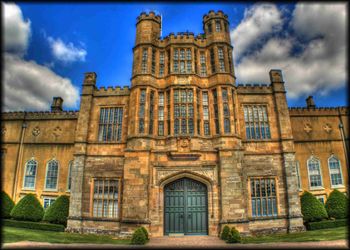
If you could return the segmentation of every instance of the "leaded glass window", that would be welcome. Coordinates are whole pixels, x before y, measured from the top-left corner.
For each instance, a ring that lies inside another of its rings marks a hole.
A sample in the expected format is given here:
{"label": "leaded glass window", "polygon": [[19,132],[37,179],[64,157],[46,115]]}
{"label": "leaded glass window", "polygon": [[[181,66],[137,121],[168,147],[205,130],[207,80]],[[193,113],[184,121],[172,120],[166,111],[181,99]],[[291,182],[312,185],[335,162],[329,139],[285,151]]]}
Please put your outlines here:
{"label": "leaded glass window", "polygon": [[102,108],[100,109],[99,130],[99,137],[98,137],[100,142],[119,141],[121,140],[122,132],[122,124],[123,112],[123,108],[119,107],[115,107],[111,108]]}
{"label": "leaded glass window", "polygon": [[30,160],[26,163],[24,179],[24,183],[23,187],[26,189],[35,189],[35,182],[37,167],[37,161],[33,160]]}
{"label": "leaded glass window", "polygon": [[151,66],[152,74],[155,74],[156,68],[156,51],[153,47],[152,49],[152,61]]}
{"label": "leaded glass window", "polygon": [[298,189],[301,189],[301,182],[300,169],[300,165],[298,161],[296,161],[296,168],[297,182]]}
{"label": "leaded glass window", "polygon": [[70,161],[69,164],[68,169],[68,173],[67,186],[67,190],[69,191],[71,190],[72,176],[72,171],[73,161]]}
{"label": "leaded glass window", "polygon": [[223,49],[222,47],[219,47],[218,50],[219,66],[220,72],[225,72],[224,54]]}
{"label": "leaded glass window", "polygon": [[220,32],[221,30],[221,25],[220,20],[216,20],[215,23],[216,32]]}
{"label": "leaded glass window", "polygon": [[309,178],[310,187],[313,188],[321,187],[323,186],[322,182],[321,169],[320,165],[320,161],[314,157],[311,157],[307,162],[307,163]]}
{"label": "leaded glass window", "polygon": [[271,138],[270,131],[267,114],[267,109],[265,105],[244,105],[244,115],[246,130],[246,138],[249,139],[269,139]]}
{"label": "leaded glass window", "polygon": [[150,95],[150,99],[149,116],[149,134],[151,135],[153,134],[153,130],[154,116],[154,91],[151,91]]}
{"label": "leaded glass window", "polygon": [[211,33],[212,31],[212,26],[211,22],[208,22],[207,26],[208,28],[208,32]]}
{"label": "leaded glass window", "polygon": [[250,181],[251,189],[250,187],[251,197],[251,205],[252,217],[258,217],[277,216],[277,205],[276,184],[274,178],[252,178]]}
{"label": "leaded glass window", "polygon": [[142,63],[141,67],[142,73],[147,73],[147,67],[148,53],[148,49],[146,48],[144,48],[142,52]]}
{"label": "leaded glass window", "polygon": [[144,133],[144,128],[145,110],[146,95],[146,91],[145,89],[141,89],[140,97],[139,110],[139,133]]}
{"label": "leaded glass window", "polygon": [[167,134],[170,135],[170,130],[171,132],[170,128],[171,122],[170,104],[170,92],[169,90],[166,92],[167,96],[166,94],[167,110]]}
{"label": "leaded glass window", "polygon": [[92,215],[93,217],[114,218],[118,218],[118,204],[119,198],[118,196],[119,192],[118,188],[119,188],[119,179],[108,179],[96,178],[93,182],[94,189],[93,190],[93,196]]}
{"label": "leaded glass window", "polygon": [[213,96],[213,98],[214,104],[213,102],[214,110],[214,116],[215,132],[217,134],[221,133],[220,132],[219,116],[218,111],[218,105],[217,92],[215,88],[212,92]]}
{"label": "leaded glass window", "polygon": [[56,199],[57,198],[52,198],[47,197],[43,198],[43,208],[46,209],[52,205]]}
{"label": "leaded glass window", "polygon": [[194,132],[194,118],[193,95],[193,90],[191,89],[175,89],[174,92],[174,133],[175,135],[182,134],[193,134]]}
{"label": "leaded glass window", "polygon": [[182,49],[174,49],[174,56],[173,60],[174,64],[174,72],[176,73],[180,72],[181,73],[191,73],[192,71],[192,53],[191,49],[184,49],[180,48]]}
{"label": "leaded glass window", "polygon": [[200,54],[200,61],[201,69],[200,74],[201,76],[205,76],[207,75],[206,66],[205,52],[203,51],[201,51]]}
{"label": "leaded glass window", "polygon": [[52,160],[48,162],[47,167],[46,175],[45,188],[46,189],[56,190],[57,189],[58,171],[58,163],[56,160]]}
{"label": "leaded glass window", "polygon": [[159,92],[158,97],[158,135],[163,136],[164,134],[164,94],[163,92]]}
{"label": "leaded glass window", "polygon": [[163,76],[164,74],[164,51],[161,51],[159,55],[159,76]]}
{"label": "leaded glass window", "polygon": [[214,48],[210,49],[210,58],[211,68],[211,72],[214,73],[216,72],[215,62],[215,58],[214,49],[212,49]]}
{"label": "leaded glass window", "polygon": [[224,126],[224,132],[225,134],[229,134],[231,132],[230,115],[228,99],[228,92],[227,88],[222,88],[222,96],[223,108]]}
{"label": "leaded glass window", "polygon": [[196,97],[197,109],[196,113],[197,111],[197,134],[199,135],[200,133],[201,121],[199,113],[200,115],[200,93],[199,89],[196,89]]}
{"label": "leaded glass window", "polygon": [[341,168],[340,162],[335,156],[331,156],[328,160],[329,169],[331,181],[331,186],[334,186],[343,185],[343,182]]}

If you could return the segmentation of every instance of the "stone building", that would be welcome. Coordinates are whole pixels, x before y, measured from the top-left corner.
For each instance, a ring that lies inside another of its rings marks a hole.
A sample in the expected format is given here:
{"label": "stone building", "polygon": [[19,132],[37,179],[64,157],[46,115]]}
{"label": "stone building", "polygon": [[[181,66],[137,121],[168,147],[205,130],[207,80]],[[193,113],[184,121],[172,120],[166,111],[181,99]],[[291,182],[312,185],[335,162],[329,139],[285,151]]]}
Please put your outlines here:
{"label": "stone building", "polygon": [[70,195],[70,208],[67,231],[129,234],[136,227],[142,225],[149,229],[152,237],[173,234],[195,235],[199,234],[218,235],[223,225],[235,226],[241,232],[246,234],[273,231],[294,231],[303,230],[299,196],[302,190],[308,190],[324,201],[334,188],[346,193],[348,177],[347,156],[349,108],[345,107],[327,108],[317,108],[309,96],[306,108],[288,108],[283,78],[281,70],[270,70],[270,85],[248,85],[236,84],[230,39],[228,17],[222,12],[211,11],[203,17],[203,34],[195,35],[191,32],[172,34],[160,39],[161,18],[153,13],[143,13],[137,18],[131,87],[96,88],[97,75],[93,72],[85,73],[79,111],[62,111],[62,98],[55,97],[50,112],[12,112],[2,113],[2,137],[3,188],[16,202],[25,194],[34,192],[46,208],[58,195],[65,194]]}

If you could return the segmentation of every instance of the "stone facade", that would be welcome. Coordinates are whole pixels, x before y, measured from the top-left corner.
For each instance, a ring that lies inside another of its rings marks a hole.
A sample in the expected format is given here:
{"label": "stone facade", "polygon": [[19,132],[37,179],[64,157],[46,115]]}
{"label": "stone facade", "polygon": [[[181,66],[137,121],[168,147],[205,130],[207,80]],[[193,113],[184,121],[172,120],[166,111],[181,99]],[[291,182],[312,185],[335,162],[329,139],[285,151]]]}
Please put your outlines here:
{"label": "stone facade", "polygon": [[[3,113],[2,135],[3,189],[16,201],[27,192],[35,192],[41,201],[47,196],[70,195],[70,205],[68,231],[106,233],[118,235],[128,235],[138,226],[143,225],[149,230],[152,237],[164,235],[165,219],[165,185],[184,177],[201,182],[207,187],[207,235],[218,235],[223,225],[232,225],[245,234],[255,234],[279,231],[289,232],[303,230],[299,196],[302,190],[308,190],[316,194],[328,195],[333,190],[327,160],[333,154],[340,160],[343,184],[336,187],[346,193],[348,177],[346,150],[348,142],[348,108],[316,108],[309,98],[307,108],[288,108],[282,73],[279,69],[270,71],[271,85],[236,85],[227,16],[221,12],[210,11],[203,19],[204,33],[196,36],[191,32],[174,34],[160,38],[161,18],[153,13],[142,13],[137,19],[131,87],[96,88],[97,75],[93,72],[86,73],[84,78],[79,112],[62,111],[62,99],[55,97],[51,112],[13,112]],[[275,183],[276,201],[275,214],[268,216],[253,216],[251,184],[256,178]],[[265,138],[248,138],[244,111],[246,106],[266,107],[268,130],[270,135]],[[313,155],[320,159],[323,183],[317,190],[310,187],[306,161]],[[103,117],[110,108],[119,108],[121,123],[114,123],[113,131],[120,127],[120,135],[112,140],[106,139],[113,133],[103,129]],[[46,165],[51,158],[59,160],[58,183],[56,191],[44,188]],[[27,161],[33,158],[38,162],[34,188],[28,190],[24,189],[25,168]],[[117,182],[117,198],[110,201],[111,184]],[[71,189],[67,190],[69,161],[73,161],[71,168]],[[180,111],[181,106],[185,107],[185,117]],[[103,200],[103,209],[98,204],[99,198]],[[204,105],[206,94],[209,103]],[[100,189],[104,198],[98,197]],[[117,200],[116,206],[108,207]],[[179,94],[186,93],[190,93],[184,97]],[[340,121],[343,127],[339,128]]]}

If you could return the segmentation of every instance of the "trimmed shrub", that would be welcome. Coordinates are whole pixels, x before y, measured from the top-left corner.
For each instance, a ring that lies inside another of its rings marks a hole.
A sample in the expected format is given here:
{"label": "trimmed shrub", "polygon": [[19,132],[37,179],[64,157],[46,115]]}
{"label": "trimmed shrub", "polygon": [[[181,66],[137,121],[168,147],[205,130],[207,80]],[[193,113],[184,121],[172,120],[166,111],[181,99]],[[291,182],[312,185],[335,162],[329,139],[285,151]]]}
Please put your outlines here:
{"label": "trimmed shrub", "polygon": [[334,189],[330,194],[326,202],[325,207],[327,211],[329,217],[337,219],[343,219],[348,217],[348,198],[342,193],[336,189]]}
{"label": "trimmed shrub", "polygon": [[132,236],[131,243],[131,244],[136,245],[144,245],[147,241],[146,236],[144,232],[141,228],[137,228],[134,232]]}
{"label": "trimmed shrub", "polygon": [[65,226],[67,225],[67,219],[69,212],[69,197],[65,195],[61,195],[46,209],[43,220],[44,221],[55,224],[61,224]]}
{"label": "trimmed shrub", "polygon": [[307,222],[320,221],[328,218],[327,212],[323,204],[313,195],[309,192],[305,191],[304,192],[301,196],[301,212],[303,216],[304,221]]}
{"label": "trimmed shrub", "polygon": [[222,232],[220,236],[221,239],[226,241],[228,238],[230,231],[230,229],[228,225],[225,225],[223,228]]}
{"label": "trimmed shrub", "polygon": [[15,220],[36,221],[41,221],[43,217],[44,213],[44,210],[40,203],[34,194],[28,194],[20,200],[14,207],[11,212],[11,217],[15,219]]}
{"label": "trimmed shrub", "polygon": [[241,241],[241,237],[239,231],[234,227],[232,227],[228,235],[228,237],[227,242],[230,243],[240,243]]}
{"label": "trimmed shrub", "polygon": [[347,219],[340,219],[338,220],[329,220],[316,222],[312,222],[306,223],[306,226],[307,230],[316,230],[330,228],[334,228],[343,226],[347,226],[348,224],[348,223]]}
{"label": "trimmed shrub", "polygon": [[25,228],[39,230],[51,231],[64,232],[65,228],[63,225],[59,225],[46,223],[37,222],[25,221],[18,221],[10,219],[4,219],[3,221],[2,219],[3,225],[4,226],[6,226],[20,228]]}
{"label": "trimmed shrub", "polygon": [[146,228],[142,226],[141,228],[143,231],[146,237],[147,241],[149,240],[149,236],[148,232]]}
{"label": "trimmed shrub", "polygon": [[11,218],[11,214],[10,216],[11,211],[15,205],[15,204],[6,192],[2,191],[1,194],[1,217],[4,218]]}

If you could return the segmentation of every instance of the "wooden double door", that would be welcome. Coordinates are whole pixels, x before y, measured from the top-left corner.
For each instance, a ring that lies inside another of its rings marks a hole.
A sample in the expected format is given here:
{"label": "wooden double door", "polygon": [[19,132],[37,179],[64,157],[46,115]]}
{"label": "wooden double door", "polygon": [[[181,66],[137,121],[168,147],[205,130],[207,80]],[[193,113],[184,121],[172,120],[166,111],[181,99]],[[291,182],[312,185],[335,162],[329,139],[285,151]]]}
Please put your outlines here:
{"label": "wooden double door", "polygon": [[195,235],[208,235],[208,216],[207,187],[203,183],[187,178],[182,178],[166,185],[164,189],[164,235],[174,234]]}

